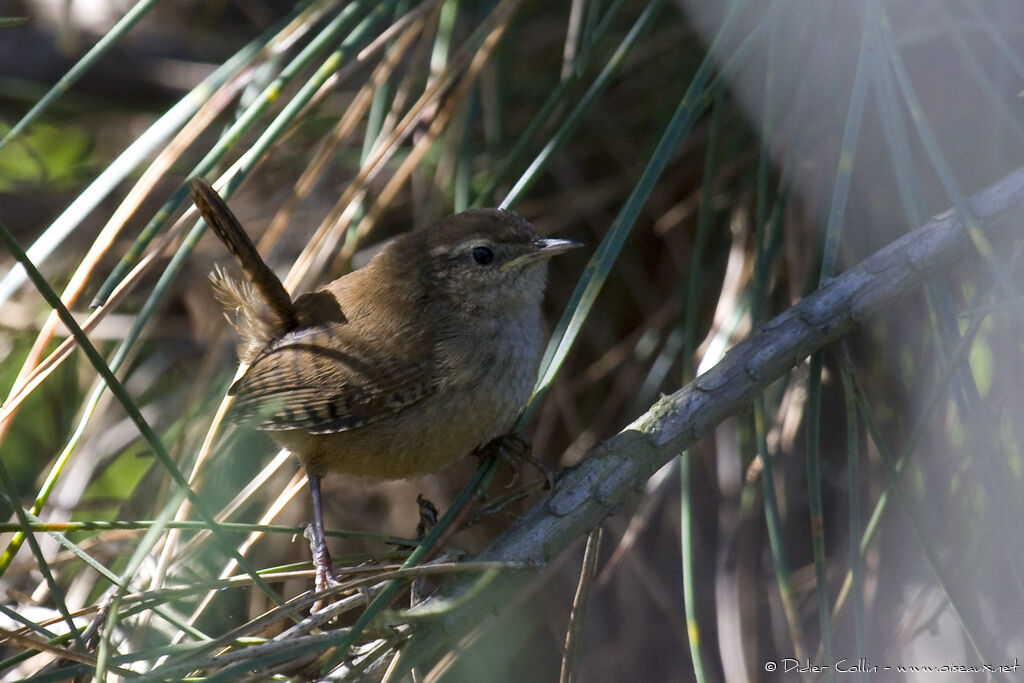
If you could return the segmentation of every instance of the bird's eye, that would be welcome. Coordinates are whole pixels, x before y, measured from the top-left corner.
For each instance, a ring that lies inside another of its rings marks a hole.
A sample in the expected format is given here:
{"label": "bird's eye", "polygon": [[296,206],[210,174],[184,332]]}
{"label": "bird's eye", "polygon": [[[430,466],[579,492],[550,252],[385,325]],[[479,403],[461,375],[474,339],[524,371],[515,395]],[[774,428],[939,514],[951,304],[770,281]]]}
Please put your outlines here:
{"label": "bird's eye", "polygon": [[487,265],[493,262],[494,258],[494,254],[490,248],[483,246],[476,246],[471,251],[473,259],[478,265]]}

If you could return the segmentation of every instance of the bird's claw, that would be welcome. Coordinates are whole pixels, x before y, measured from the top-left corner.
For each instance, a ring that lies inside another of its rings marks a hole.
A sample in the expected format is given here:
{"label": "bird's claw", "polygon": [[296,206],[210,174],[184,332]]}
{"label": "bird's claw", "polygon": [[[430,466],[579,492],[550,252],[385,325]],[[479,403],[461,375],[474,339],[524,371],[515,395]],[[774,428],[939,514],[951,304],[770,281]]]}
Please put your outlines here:
{"label": "bird's claw", "polygon": [[532,455],[532,446],[529,440],[520,434],[512,433],[495,438],[475,451],[475,455],[481,458],[492,456],[508,464],[514,473],[506,488],[511,488],[519,481],[522,463],[527,463],[539,471],[545,478],[548,489],[553,489],[555,481],[555,473],[549,466]]}
{"label": "bird's claw", "polygon": [[[323,539],[317,539],[314,526],[311,522],[305,526],[303,534],[309,541],[312,555],[312,559],[315,571],[314,588],[317,593],[341,585],[334,575],[331,557]],[[324,599],[319,599],[311,606],[310,613],[315,613],[324,607]]]}

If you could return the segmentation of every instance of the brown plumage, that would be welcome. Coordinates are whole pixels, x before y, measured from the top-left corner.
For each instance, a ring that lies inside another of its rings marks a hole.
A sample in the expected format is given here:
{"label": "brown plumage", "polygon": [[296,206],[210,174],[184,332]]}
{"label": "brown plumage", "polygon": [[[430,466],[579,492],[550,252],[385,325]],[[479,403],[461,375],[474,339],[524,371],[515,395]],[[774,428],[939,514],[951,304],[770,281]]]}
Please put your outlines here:
{"label": "brown plumage", "polygon": [[313,547],[319,588],[331,582],[330,561],[323,544],[319,478],[329,471],[376,478],[406,478],[437,470],[510,431],[534,384],[543,339],[541,311],[548,257],[579,245],[573,242],[541,238],[527,221],[511,212],[492,209],[469,211],[447,217],[429,229],[403,234],[381,250],[368,265],[292,302],[214,190],[197,178],[191,188],[198,208],[242,265],[250,281],[236,281],[217,268],[212,275],[215,293],[241,338],[239,356],[249,369],[229,390],[236,397],[229,418],[265,431],[300,458],[307,470],[314,502]]}

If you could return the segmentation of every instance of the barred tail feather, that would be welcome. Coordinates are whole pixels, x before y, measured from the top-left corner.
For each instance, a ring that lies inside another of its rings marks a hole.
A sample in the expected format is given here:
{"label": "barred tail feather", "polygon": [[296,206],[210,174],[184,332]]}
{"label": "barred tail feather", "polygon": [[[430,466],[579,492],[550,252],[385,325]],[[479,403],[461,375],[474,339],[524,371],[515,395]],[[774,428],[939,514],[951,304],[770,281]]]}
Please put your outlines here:
{"label": "barred tail feather", "polygon": [[297,325],[292,300],[280,281],[263,260],[233,213],[212,186],[202,178],[196,177],[191,180],[191,195],[196,206],[209,226],[233,254],[253,284],[248,290],[251,295],[248,300],[253,300],[258,296],[264,303],[267,314],[275,317],[282,332],[293,328]]}

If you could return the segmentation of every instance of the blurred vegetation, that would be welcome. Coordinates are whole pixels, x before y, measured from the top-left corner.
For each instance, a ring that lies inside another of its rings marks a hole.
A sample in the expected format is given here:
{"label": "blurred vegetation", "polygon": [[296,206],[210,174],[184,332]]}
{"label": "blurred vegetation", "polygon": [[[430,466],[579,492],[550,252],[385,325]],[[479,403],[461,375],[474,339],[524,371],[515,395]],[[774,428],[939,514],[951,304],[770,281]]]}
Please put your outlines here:
{"label": "blurred vegetation", "polygon": [[[478,572],[481,592],[503,575],[470,560],[543,495],[529,470],[512,489],[505,471],[467,461],[420,481],[380,483],[326,479],[334,561],[349,581],[330,623],[309,623],[311,573],[300,526],[310,517],[301,472],[262,435],[221,427],[217,410],[235,370],[233,340],[209,291],[207,272],[231,258],[190,211],[184,183],[196,173],[215,181],[286,285],[300,293],[358,266],[385,239],[471,205],[511,206],[547,234],[584,241],[589,249],[553,262],[547,304],[554,362],[525,427],[539,459],[564,469],[721,358],[725,350],[834,276],[951,206],[969,222],[965,198],[1023,165],[1024,6],[1010,0],[876,0],[815,2],[445,1],[74,2],[0,2],[0,36],[0,221],[70,309],[131,400],[115,397],[11,255],[0,251],[0,503],[8,520],[0,537],[0,671],[6,680],[46,681],[93,675],[231,680],[311,676],[346,659],[336,678],[381,680],[411,631],[432,625],[402,611],[453,572]],[[1024,567],[1018,553],[1024,477],[1019,243],[969,259],[796,368],[667,467],[603,523],[603,541],[565,550],[521,598],[419,680],[701,680],[782,680],[785,657],[829,668],[837,661],[882,666],[1012,665],[1024,650]],[[416,579],[393,572],[412,555],[420,492],[444,510],[463,504],[474,488],[486,491],[436,560],[438,573]],[[48,356],[58,360],[49,375],[35,370]],[[275,655],[280,636],[297,650]]]}

